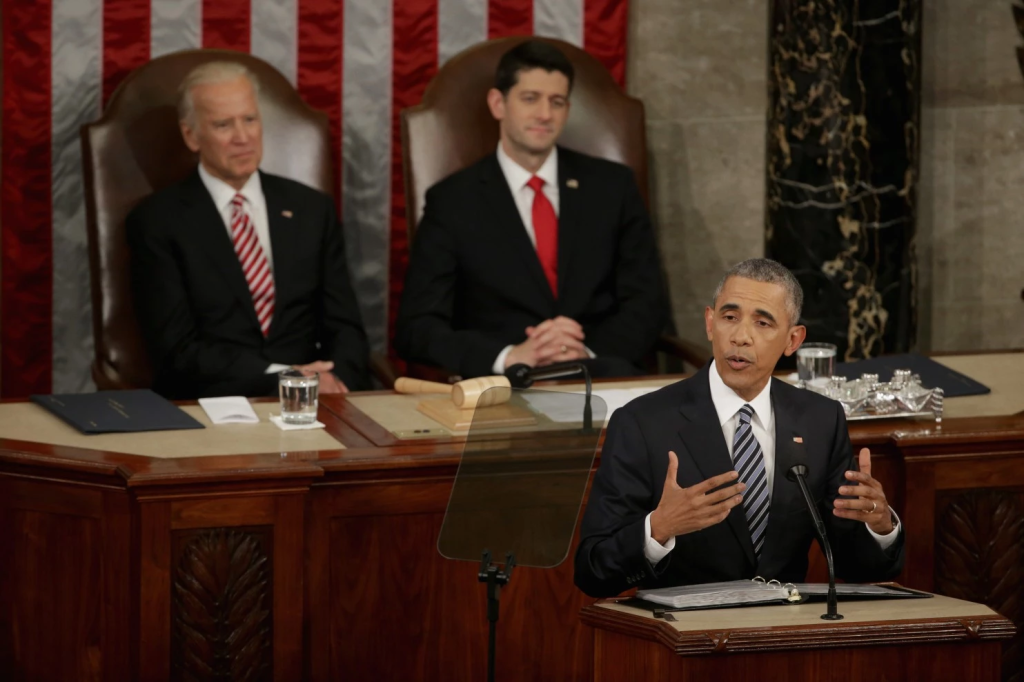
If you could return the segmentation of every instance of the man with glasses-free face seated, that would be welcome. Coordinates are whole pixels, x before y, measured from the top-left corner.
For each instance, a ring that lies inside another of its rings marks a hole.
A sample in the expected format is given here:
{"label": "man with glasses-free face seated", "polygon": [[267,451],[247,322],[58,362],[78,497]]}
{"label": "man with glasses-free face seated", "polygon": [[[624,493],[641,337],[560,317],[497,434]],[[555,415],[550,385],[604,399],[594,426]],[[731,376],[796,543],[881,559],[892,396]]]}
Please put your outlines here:
{"label": "man with glasses-free face seated", "polygon": [[575,560],[575,583],[590,596],[611,597],[632,587],[653,588],[763,577],[792,583],[805,580],[815,528],[797,484],[786,479],[789,468],[798,463],[808,466],[807,482],[827,529],[839,577],[852,582],[882,581],[894,577],[902,569],[904,538],[898,519],[889,508],[882,485],[872,477],[870,452],[865,448],[854,459],[841,404],[813,392],[796,388],[771,377],[779,357],[796,352],[807,332],[798,322],[803,298],[799,283],[785,267],[764,258],[741,262],[725,275],[705,313],[706,333],[713,346],[713,361],[693,376],[635,400],[613,414],[581,527],[581,540]]}
{"label": "man with glasses-free face seated", "polygon": [[149,196],[128,215],[126,229],[130,252],[134,305],[154,369],[154,389],[170,398],[225,395],[265,396],[276,392],[278,371],[292,366],[320,377],[320,392],[346,392],[367,387],[367,343],[348,276],[342,231],[329,197],[295,181],[261,172],[262,129],[256,80],[246,68],[233,62],[210,62],[194,69],[183,82],[179,99],[180,128],[187,147],[199,155],[199,166],[183,181]]}
{"label": "man with glasses-free face seated", "polygon": [[595,376],[635,375],[638,363],[653,346],[667,319],[654,236],[633,174],[626,166],[577,153],[555,145],[569,115],[574,68],[553,44],[527,40],[503,55],[486,102],[499,127],[500,140],[495,153],[437,183],[427,192],[424,213],[415,238],[396,328],[395,347],[405,360],[438,366],[464,377],[499,374],[516,363],[537,367],[570,360],[586,360]]}

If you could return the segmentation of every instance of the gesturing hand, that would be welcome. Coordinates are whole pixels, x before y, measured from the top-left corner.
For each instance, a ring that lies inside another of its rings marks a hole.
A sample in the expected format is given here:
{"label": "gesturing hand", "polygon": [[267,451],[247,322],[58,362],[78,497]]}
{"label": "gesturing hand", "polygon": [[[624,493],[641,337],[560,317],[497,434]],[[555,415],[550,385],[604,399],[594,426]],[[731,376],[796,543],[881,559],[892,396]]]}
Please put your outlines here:
{"label": "gesturing hand", "polygon": [[737,479],[738,473],[734,471],[724,473],[687,488],[681,488],[677,482],[678,459],[676,454],[670,450],[668,469],[661,499],[650,518],[652,537],[662,545],[675,536],[693,532],[719,523],[726,519],[731,509],[742,502],[741,492],[746,488],[745,484],[738,483],[714,492],[708,492]]}
{"label": "gesturing hand", "polygon": [[857,484],[853,485],[841,486],[838,491],[841,495],[856,496],[857,499],[836,499],[834,513],[838,517],[865,522],[872,531],[879,535],[886,535],[892,532],[894,525],[882,484],[871,476],[870,450],[862,448],[859,453],[858,463],[860,471],[846,471],[846,478]]}

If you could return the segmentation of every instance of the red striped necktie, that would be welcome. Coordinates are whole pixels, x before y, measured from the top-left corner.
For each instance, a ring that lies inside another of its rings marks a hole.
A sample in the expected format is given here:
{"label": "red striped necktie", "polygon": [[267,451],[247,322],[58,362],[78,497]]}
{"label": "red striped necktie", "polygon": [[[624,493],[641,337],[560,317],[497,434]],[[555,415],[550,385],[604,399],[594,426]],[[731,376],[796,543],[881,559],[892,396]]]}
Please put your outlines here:
{"label": "red striped necktie", "polygon": [[245,209],[245,197],[239,193],[234,196],[231,203],[232,207],[231,234],[235,251],[240,261],[245,278],[250,291],[262,334],[267,336],[273,315],[275,295],[273,277],[265,254],[259,242],[252,219]]}
{"label": "red striped necktie", "polygon": [[532,209],[532,217],[537,253],[552,292],[557,299],[558,293],[557,271],[558,253],[558,218],[551,203],[542,190],[545,181],[537,176],[532,176],[527,184],[535,193]]}

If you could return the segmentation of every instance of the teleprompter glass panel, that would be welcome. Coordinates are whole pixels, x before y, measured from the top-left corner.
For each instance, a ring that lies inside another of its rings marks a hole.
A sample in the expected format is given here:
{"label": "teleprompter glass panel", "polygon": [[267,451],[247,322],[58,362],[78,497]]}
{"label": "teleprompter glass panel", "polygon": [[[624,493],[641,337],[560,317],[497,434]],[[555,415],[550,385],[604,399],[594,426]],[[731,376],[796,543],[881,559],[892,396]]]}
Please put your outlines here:
{"label": "teleprompter glass panel", "polygon": [[445,558],[479,562],[485,548],[499,563],[511,551],[518,566],[555,567],[566,558],[578,517],[605,417],[606,407],[603,399],[570,392],[514,389],[506,402],[487,408],[477,408],[467,438],[438,542],[438,550]]}

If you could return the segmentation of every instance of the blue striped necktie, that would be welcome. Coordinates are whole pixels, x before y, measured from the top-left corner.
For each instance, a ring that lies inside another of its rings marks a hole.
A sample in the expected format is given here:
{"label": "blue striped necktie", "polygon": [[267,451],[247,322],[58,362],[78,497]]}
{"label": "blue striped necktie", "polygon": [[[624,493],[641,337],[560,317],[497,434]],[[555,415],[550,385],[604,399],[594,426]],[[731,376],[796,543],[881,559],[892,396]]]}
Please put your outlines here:
{"label": "blue striped necktie", "polygon": [[764,459],[761,447],[752,430],[751,423],[753,409],[748,403],[739,410],[739,424],[735,433],[733,445],[733,460],[735,469],[739,474],[739,481],[747,485],[743,495],[743,505],[756,557],[759,559],[767,526],[770,504]]}

